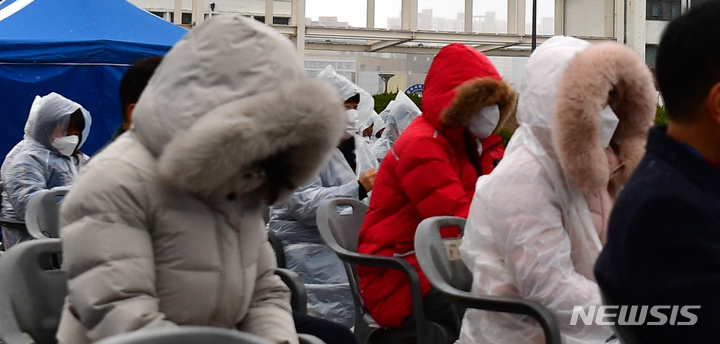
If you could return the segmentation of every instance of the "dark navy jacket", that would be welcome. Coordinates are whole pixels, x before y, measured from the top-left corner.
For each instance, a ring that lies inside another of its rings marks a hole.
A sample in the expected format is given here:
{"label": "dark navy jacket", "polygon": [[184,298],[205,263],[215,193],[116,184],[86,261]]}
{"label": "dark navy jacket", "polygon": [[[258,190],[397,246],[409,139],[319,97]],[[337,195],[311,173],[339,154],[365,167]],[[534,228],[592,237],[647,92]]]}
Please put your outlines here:
{"label": "dark navy jacket", "polygon": [[[711,167],[691,148],[668,137],[664,125],[651,129],[647,144],[647,153],[617,199],[609,221],[608,241],[595,266],[595,272],[600,288],[607,297],[619,305],[678,306],[702,306],[688,311],[697,317],[697,324],[690,326],[676,324],[693,320],[682,315],[679,308],[674,319],[672,309],[663,309],[668,324],[661,326],[633,326],[642,343],[720,343],[720,170]],[[659,321],[648,309],[646,321],[655,322]],[[672,319],[676,325],[669,325]]]}

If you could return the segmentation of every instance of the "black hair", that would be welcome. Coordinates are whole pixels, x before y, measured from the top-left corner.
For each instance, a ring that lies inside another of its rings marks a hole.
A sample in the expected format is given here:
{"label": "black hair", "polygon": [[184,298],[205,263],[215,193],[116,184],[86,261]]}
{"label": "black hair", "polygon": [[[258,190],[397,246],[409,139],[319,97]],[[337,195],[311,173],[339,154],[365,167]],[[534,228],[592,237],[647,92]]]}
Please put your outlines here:
{"label": "black hair", "polygon": [[84,116],[81,110],[77,109],[76,111],[71,114],[70,119],[68,125],[68,129],[73,128],[78,129],[76,130],[82,133],[86,125]]}
{"label": "black hair", "polygon": [[358,93],[354,95],[346,100],[345,101],[344,103],[350,103],[359,104],[360,102],[360,94]]}
{"label": "black hair", "polygon": [[658,50],[656,67],[657,81],[662,94],[669,118],[674,121],[683,122],[693,121],[696,114],[709,92],[716,83],[720,82],[720,1],[714,0],[696,4],[686,13],[672,21],[664,31]]}
{"label": "black hair", "polygon": [[[84,128],[86,124],[84,116],[81,110],[79,109],[71,114],[70,119],[68,125],[68,132],[72,128],[77,129],[78,132],[79,142],[82,142],[83,136],[82,138]],[[79,151],[79,143],[72,155],[79,159],[80,152]]]}
{"label": "black hair", "polygon": [[156,56],[152,57],[146,58],[136,60],[132,66],[131,65],[122,77],[119,88],[119,94],[121,106],[121,114],[124,122],[129,122],[127,115],[127,108],[132,104],[136,103],[158,65],[160,64],[163,58],[162,56]]}

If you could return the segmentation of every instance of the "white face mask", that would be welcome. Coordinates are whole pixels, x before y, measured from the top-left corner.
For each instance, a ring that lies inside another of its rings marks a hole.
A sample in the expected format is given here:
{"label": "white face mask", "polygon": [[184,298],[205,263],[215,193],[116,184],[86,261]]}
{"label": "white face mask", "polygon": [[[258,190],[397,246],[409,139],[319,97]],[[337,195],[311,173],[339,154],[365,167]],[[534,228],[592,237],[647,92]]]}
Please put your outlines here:
{"label": "white face mask", "polygon": [[57,138],[52,142],[52,146],[63,156],[69,156],[73,154],[79,142],[79,136],[75,135],[70,135],[72,136],[68,136]]}
{"label": "white face mask", "polygon": [[353,136],[353,135],[356,131],[358,118],[358,110],[352,109],[346,111],[347,118],[346,119],[346,128],[344,138],[347,139]]}
{"label": "white face mask", "polygon": [[472,119],[468,126],[468,130],[480,139],[488,137],[496,128],[499,121],[500,113],[498,105],[492,105],[481,108],[478,112]]}
{"label": "white face mask", "polygon": [[608,104],[600,113],[601,121],[600,133],[600,137],[603,148],[607,148],[610,142],[619,123],[619,119]]}

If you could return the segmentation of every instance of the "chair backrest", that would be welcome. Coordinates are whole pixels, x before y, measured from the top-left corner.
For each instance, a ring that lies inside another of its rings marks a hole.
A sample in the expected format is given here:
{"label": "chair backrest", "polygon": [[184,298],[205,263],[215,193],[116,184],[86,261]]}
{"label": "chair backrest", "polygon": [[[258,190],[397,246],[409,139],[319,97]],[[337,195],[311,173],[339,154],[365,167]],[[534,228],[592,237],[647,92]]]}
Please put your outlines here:
{"label": "chair backrest", "polygon": [[26,211],[25,220],[28,232],[36,239],[53,238],[58,238],[60,229],[60,203],[69,190],[69,187],[60,187],[41,191],[33,196],[28,203]]}
{"label": "chair backrest", "polygon": [[[470,291],[472,284],[472,274],[460,257],[459,251],[459,247],[464,230],[466,220],[462,218],[447,216],[430,218],[421,222],[417,229],[415,238],[416,256],[423,271],[429,279],[428,273],[433,275],[434,280],[437,282],[441,281],[456,289],[464,291]],[[446,226],[454,226],[459,228],[461,234],[460,238],[454,238],[442,239],[440,229]]]}
{"label": "chair backrest", "polygon": [[174,329],[148,330],[126,333],[107,338],[96,343],[99,344],[197,344],[201,343],[206,344],[272,344],[271,341],[246,333],[240,332],[236,330],[208,327],[182,326]]}
{"label": "chair backrest", "polygon": [[67,279],[64,271],[59,268],[61,249],[60,239],[49,239],[45,240],[34,240],[17,244],[7,251],[0,260],[0,340],[6,344],[22,344],[31,342],[22,334],[25,332],[31,335],[37,344],[55,343],[55,336],[64,300],[67,294]]}
{"label": "chair backrest", "polygon": [[343,198],[336,198],[322,202],[318,209],[317,218],[318,227],[326,227],[332,235],[326,238],[321,230],[321,234],[324,240],[329,244],[328,239],[331,239],[342,248],[353,253],[357,251],[359,234],[365,216],[368,209],[367,205],[355,199]]}
{"label": "chair backrest", "polygon": [[[327,200],[321,203],[318,209],[317,216],[317,223],[319,231],[324,241],[336,252],[341,252],[346,251],[353,252],[357,252],[359,234],[368,206],[358,200],[346,198],[337,198]],[[347,273],[351,291],[356,307],[356,316],[363,316],[368,313],[360,294],[359,279],[356,267],[354,265],[343,262]]]}

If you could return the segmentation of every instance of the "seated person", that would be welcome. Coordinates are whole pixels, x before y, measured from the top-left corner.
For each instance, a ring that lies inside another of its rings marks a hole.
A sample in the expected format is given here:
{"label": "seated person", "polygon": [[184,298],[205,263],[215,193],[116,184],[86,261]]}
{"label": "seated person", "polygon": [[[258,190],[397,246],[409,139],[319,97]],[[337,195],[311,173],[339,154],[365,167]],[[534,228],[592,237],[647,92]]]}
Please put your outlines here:
{"label": "seated person", "polygon": [[[517,116],[519,127],[514,134],[502,161],[492,173],[478,179],[460,250],[461,257],[473,274],[472,292],[476,294],[528,299],[546,306],[556,317],[564,343],[605,343],[613,334],[612,327],[594,324],[587,326],[581,321],[572,326],[571,316],[576,306],[587,312],[603,304],[591,269],[606,239],[607,221],[614,199],[636,165],[643,152],[646,133],[655,115],[655,97],[652,77],[642,58],[628,48],[616,43],[607,43],[591,46],[589,42],[557,35],[544,43],[530,56],[520,89]],[[468,309],[463,320],[460,344],[520,344],[545,343],[542,328],[529,318],[512,314]]]}
{"label": "seated person", "polygon": [[318,176],[310,183],[297,190],[287,203],[274,206],[271,210],[270,229],[283,243],[288,268],[298,273],[307,287],[309,311],[323,318],[341,323],[349,328],[354,326],[354,304],[343,263],[321,238],[317,228],[317,209],[323,201],[331,198],[346,197],[362,200],[366,199],[373,188],[377,162],[374,158],[367,158],[367,154],[357,154],[357,147],[363,147],[362,139],[356,134],[357,123],[357,106],[360,95],[356,93],[345,100],[347,119],[346,132],[339,146],[333,150],[329,160]]}
{"label": "seated person", "polygon": [[[478,140],[492,139],[498,135],[492,134],[514,110],[516,93],[508,83],[504,82],[488,58],[476,50],[461,44],[452,44],[442,48],[433,61],[426,80],[422,101],[423,113],[413,121],[399,137],[385,157],[378,173],[368,211],[360,233],[358,251],[367,254],[402,257],[411,263],[420,276],[425,310],[428,319],[448,327],[456,339],[459,329],[459,319],[454,318],[449,300],[432,287],[420,269],[414,253],[414,236],[418,224],[426,218],[445,215],[467,217],[470,202],[478,176],[492,172],[493,166],[481,166],[482,156],[488,154],[489,150],[479,151]],[[409,281],[401,270],[363,266],[359,266],[358,271],[363,299],[373,319],[381,326],[399,326],[407,321],[412,311]],[[494,148],[502,152],[502,145]]]}
{"label": "seated person", "polygon": [[137,60],[130,66],[121,79],[119,87],[119,96],[121,108],[121,114],[123,123],[117,126],[109,142],[94,154],[99,153],[122,134],[129,129],[132,122],[132,112],[139,98],[155,70],[162,61],[163,56],[154,56],[152,57]]}
{"label": "seated person", "polygon": [[[26,208],[31,197],[40,191],[71,185],[88,158],[80,149],[90,133],[91,119],[90,113],[79,104],[56,93],[51,93],[43,97],[37,96],[32,104],[25,128],[24,139],[14,146],[5,158],[0,171],[3,183],[2,204],[2,218],[24,221]],[[27,230],[15,228],[2,228],[3,246],[7,249],[20,242],[32,239]]]}
{"label": "seated person", "polygon": [[597,280],[605,296],[616,305],[628,307],[635,321],[642,318],[641,326],[630,326],[641,343],[717,343],[720,337],[720,222],[720,62],[720,1],[708,1],[693,5],[691,9],[668,25],[661,39],[657,57],[656,75],[669,119],[669,125],[651,128],[647,143],[647,152],[620,195],[610,216],[608,241],[595,266]]}
{"label": "seated person", "polygon": [[277,343],[299,343],[291,312],[289,288],[275,274],[276,265],[262,221],[262,208],[285,199],[315,174],[342,136],[344,121],[341,101],[326,96],[334,91],[322,83],[307,79],[292,43],[271,28],[241,16],[217,16],[191,31],[171,49],[143,92],[133,112],[133,125],[101,154],[92,159],[63,202],[61,214],[64,267],[68,276],[68,294],[57,334],[59,344],[89,343],[122,333],[180,326],[210,326],[244,331]]}
{"label": "seated person", "polygon": [[373,153],[380,163],[383,160],[394,143],[400,135],[410,124],[413,120],[421,114],[421,110],[417,106],[408,96],[399,91],[395,100],[391,101],[383,112],[387,115],[386,126],[381,136],[377,141],[373,143],[372,148]]}

